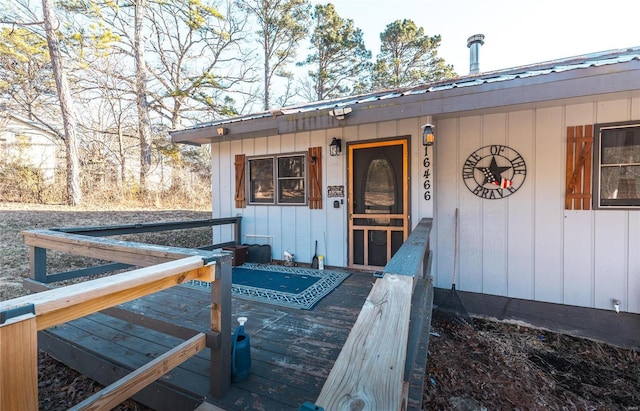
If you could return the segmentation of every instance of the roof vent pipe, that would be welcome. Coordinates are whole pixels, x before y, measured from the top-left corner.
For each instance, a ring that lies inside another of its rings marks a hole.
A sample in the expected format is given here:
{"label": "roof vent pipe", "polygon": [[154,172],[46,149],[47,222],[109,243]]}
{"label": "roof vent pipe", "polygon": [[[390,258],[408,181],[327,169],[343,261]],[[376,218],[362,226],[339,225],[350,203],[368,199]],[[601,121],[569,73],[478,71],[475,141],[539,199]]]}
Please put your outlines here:
{"label": "roof vent pipe", "polygon": [[467,39],[467,46],[470,50],[470,70],[469,74],[479,74],[479,54],[480,46],[484,44],[484,40],[485,36],[482,34],[477,34],[472,36]]}

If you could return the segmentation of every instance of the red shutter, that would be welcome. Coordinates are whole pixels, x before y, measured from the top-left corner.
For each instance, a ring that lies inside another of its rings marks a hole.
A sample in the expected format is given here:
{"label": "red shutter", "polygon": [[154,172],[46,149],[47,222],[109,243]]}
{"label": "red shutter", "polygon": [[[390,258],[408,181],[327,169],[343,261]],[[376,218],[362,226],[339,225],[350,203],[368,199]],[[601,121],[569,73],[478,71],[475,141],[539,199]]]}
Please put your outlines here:
{"label": "red shutter", "polygon": [[587,125],[585,126],[577,126],[567,127],[566,180],[565,209],[570,210],[589,210],[591,205],[592,157],[593,133],[593,125]]}
{"label": "red shutter", "polygon": [[235,208],[246,208],[245,189],[245,154],[240,154],[235,156]]}
{"label": "red shutter", "polygon": [[313,147],[308,149],[309,190],[309,209],[322,209],[322,147]]}

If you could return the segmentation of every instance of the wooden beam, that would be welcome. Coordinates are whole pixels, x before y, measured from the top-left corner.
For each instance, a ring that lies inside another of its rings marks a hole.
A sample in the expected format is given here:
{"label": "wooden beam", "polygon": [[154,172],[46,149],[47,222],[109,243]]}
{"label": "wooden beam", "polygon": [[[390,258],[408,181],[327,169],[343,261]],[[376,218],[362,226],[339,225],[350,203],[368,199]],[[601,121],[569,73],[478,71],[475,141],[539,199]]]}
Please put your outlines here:
{"label": "wooden beam", "polygon": [[98,410],[111,409],[138,392],[205,348],[206,344],[206,337],[204,333],[200,333],[128,375],[89,397],[77,405],[69,409],[74,411],[85,410]]}
{"label": "wooden beam", "polygon": [[593,132],[593,125],[586,125],[584,129],[585,145],[585,156],[584,171],[583,194],[587,195],[583,199],[583,209],[587,210],[591,209],[592,169],[593,156],[592,153],[592,147],[594,139]]}
{"label": "wooden beam", "polygon": [[421,263],[428,251],[430,232],[431,232],[433,219],[429,218],[423,218],[413,230],[410,236],[387,264],[384,269],[384,273],[398,274],[402,275],[419,277],[423,276],[421,270],[424,268]]}
{"label": "wooden beam", "polygon": [[410,312],[410,303],[413,286],[413,277],[401,275],[386,274],[383,278],[377,280],[364,305],[352,330],[327,379],[315,404],[329,410],[349,410],[360,409],[383,410],[399,410],[403,397],[403,377],[405,364]]}
{"label": "wooden beam", "polygon": [[167,262],[194,255],[208,256],[211,252],[192,249],[164,246],[94,237],[89,237],[85,235],[72,234],[50,230],[32,230],[23,232],[24,242],[27,246],[59,251],[66,253],[144,267]]}
{"label": "wooden beam", "polygon": [[35,280],[41,282],[45,283],[47,280],[47,270],[46,272],[47,256],[46,249],[31,246],[30,249],[30,277]]}
{"label": "wooden beam", "polygon": [[214,281],[211,277],[212,270],[204,265],[204,260],[200,257],[189,257],[183,259],[102,278],[47,291],[10,300],[0,302],[0,311],[6,310],[28,304],[34,304],[37,317],[37,326],[40,330],[72,320],[94,312],[120,304],[173,286],[191,280]]}
{"label": "wooden beam", "polygon": [[231,384],[231,371],[232,367],[231,360],[231,335],[229,331],[231,330],[231,293],[225,290],[231,290],[231,275],[232,271],[231,256],[222,257],[227,260],[221,260],[222,263],[215,266],[215,276],[217,281],[211,283],[211,302],[210,327],[212,332],[220,336],[220,344],[216,347],[211,346],[210,363],[210,371],[211,393],[215,397],[220,398],[227,394]]}
{"label": "wooden beam", "polygon": [[4,324],[0,324],[0,410],[15,410],[38,411],[38,396],[37,341],[36,318],[34,314],[26,314],[14,318],[8,319]]}
{"label": "wooden beam", "polygon": [[173,222],[163,222],[134,224],[85,227],[75,227],[57,228],[52,231],[79,234],[89,236],[96,236],[101,237],[126,234],[135,234],[153,232],[190,229],[196,228],[230,224],[236,224],[240,217],[223,218],[200,220],[192,220]]}

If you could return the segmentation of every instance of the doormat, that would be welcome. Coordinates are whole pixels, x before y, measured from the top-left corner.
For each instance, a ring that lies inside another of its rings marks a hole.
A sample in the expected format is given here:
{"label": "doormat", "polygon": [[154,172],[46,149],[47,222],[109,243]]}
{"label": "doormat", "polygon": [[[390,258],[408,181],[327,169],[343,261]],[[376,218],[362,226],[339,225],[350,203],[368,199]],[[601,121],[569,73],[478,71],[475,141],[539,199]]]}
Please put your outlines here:
{"label": "doormat", "polygon": [[[246,263],[232,268],[232,295],[236,297],[288,307],[304,309],[312,309],[320,300],[331,292],[351,274],[346,272],[274,265],[266,265],[251,263]],[[198,287],[210,287],[210,282],[194,280],[187,284]]]}

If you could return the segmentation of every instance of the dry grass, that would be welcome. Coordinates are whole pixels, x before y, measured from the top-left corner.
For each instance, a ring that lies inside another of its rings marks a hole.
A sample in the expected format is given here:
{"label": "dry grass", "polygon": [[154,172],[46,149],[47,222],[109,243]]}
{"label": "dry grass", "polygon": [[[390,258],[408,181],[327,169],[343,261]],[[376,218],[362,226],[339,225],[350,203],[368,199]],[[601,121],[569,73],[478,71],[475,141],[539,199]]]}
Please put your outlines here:
{"label": "dry grass", "polygon": [[[95,226],[203,219],[211,218],[211,210],[166,210],[120,207],[113,209],[98,207],[74,208],[63,206],[5,203],[0,203],[0,300],[5,300],[24,295],[28,292],[22,287],[22,279],[29,277],[29,248],[23,244],[21,232],[25,230],[61,227]],[[102,388],[100,385],[59,363],[41,351],[39,357],[39,409],[44,410],[56,410],[67,409]],[[161,233],[150,233],[126,236],[129,240],[183,247],[196,247],[211,244],[211,227],[186,230],[177,230]],[[47,259],[49,272],[65,271],[95,264],[95,260],[53,252],[48,252]],[[121,410],[145,410],[146,408],[133,401],[127,401],[116,409]]]}

